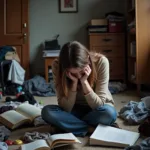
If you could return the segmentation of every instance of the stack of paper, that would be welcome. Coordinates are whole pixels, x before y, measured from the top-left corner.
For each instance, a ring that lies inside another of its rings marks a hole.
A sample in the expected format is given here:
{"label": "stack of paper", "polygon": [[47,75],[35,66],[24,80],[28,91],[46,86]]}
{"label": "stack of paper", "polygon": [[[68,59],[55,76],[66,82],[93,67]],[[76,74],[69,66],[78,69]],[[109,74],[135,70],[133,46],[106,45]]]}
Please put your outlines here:
{"label": "stack of paper", "polygon": [[60,50],[44,50],[43,53],[43,57],[58,57],[60,52]]}

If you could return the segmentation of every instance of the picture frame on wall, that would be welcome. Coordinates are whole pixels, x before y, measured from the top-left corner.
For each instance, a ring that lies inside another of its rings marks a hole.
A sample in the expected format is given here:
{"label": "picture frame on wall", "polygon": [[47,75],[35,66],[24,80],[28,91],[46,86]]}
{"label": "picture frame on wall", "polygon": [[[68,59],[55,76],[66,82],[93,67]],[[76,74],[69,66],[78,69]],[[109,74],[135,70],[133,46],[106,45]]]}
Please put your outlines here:
{"label": "picture frame on wall", "polygon": [[59,12],[62,13],[77,13],[78,11],[78,0],[59,0]]}

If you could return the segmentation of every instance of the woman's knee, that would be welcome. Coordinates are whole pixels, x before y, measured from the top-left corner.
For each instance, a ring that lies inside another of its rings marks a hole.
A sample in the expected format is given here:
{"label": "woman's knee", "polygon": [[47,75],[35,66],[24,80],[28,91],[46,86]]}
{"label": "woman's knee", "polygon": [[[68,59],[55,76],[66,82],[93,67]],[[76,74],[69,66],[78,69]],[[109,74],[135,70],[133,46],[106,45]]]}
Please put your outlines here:
{"label": "woman's knee", "polygon": [[103,110],[104,108],[103,113],[103,118],[102,116],[104,123],[105,124],[106,124],[110,125],[116,121],[117,117],[117,112],[115,108],[114,107],[107,104],[106,104],[102,107],[104,107]]}
{"label": "woman's knee", "polygon": [[115,108],[111,106],[110,106],[107,111],[107,113],[108,113],[110,118],[112,119],[112,123],[114,123],[116,121],[117,117],[117,112]]}
{"label": "woman's knee", "polygon": [[56,112],[60,111],[62,109],[57,105],[48,105],[43,108],[41,113],[42,119],[49,123],[49,122],[54,121],[56,117],[54,116],[56,116],[55,113]]}

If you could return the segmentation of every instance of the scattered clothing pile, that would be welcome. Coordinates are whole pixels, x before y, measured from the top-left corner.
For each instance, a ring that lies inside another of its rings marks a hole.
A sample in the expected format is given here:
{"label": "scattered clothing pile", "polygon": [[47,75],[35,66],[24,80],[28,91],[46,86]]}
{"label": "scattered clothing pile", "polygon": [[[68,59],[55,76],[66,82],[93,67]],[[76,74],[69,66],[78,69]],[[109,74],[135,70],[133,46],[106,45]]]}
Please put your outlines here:
{"label": "scattered clothing pile", "polygon": [[117,94],[118,93],[126,90],[126,85],[120,82],[109,82],[109,90],[111,93],[112,94]]}
{"label": "scattered clothing pile", "polygon": [[0,114],[1,114],[7,111],[15,109],[11,106],[3,106],[1,107],[0,108]]}
{"label": "scattered clothing pile", "polygon": [[145,119],[147,120],[144,120],[144,122],[140,124],[139,128],[138,129],[140,133],[144,136],[150,136],[150,116]]}
{"label": "scattered clothing pile", "polygon": [[8,81],[12,81],[10,82],[18,84],[20,85],[23,85],[25,76],[25,71],[21,66],[16,60],[12,60],[12,62],[9,70],[8,77]]}
{"label": "scattered clothing pile", "polygon": [[119,113],[120,117],[127,121],[130,124],[139,124],[143,122],[149,115],[150,117],[150,97],[144,97],[146,98],[142,98],[140,102],[131,101],[126,105],[122,108],[121,108]]}
{"label": "scattered clothing pile", "polygon": [[10,96],[15,95],[18,93],[17,89],[18,85],[19,87],[20,85],[13,83],[9,81],[8,80],[5,86],[5,95],[12,95]]}
{"label": "scattered clothing pile", "polygon": [[149,138],[144,139],[140,144],[127,147],[123,150],[150,150],[150,96],[148,96],[143,98],[142,98],[140,102],[131,101],[126,105],[122,108],[120,109],[119,116],[127,122],[128,124],[133,125],[139,125],[138,129],[139,133],[143,136],[147,136]]}
{"label": "scattered clothing pile", "polygon": [[0,141],[4,141],[7,140],[11,133],[11,131],[4,126],[0,126]]}
{"label": "scattered clothing pile", "polygon": [[55,96],[56,94],[55,95],[55,90],[53,85],[52,83],[48,84],[50,83],[46,83],[46,81],[43,77],[39,76],[35,76],[35,77],[31,79],[24,82],[24,88],[25,90],[30,92],[32,95],[39,96]]}
{"label": "scattered clothing pile", "polygon": [[31,132],[26,132],[24,136],[23,135],[23,140],[25,143],[32,142],[39,139],[44,139],[45,140],[50,138],[51,134],[49,133],[45,133],[33,132],[29,133]]}
{"label": "scattered clothing pile", "polygon": [[[0,104],[0,114],[4,112],[10,110],[15,109],[21,104],[23,104],[21,102],[17,102],[9,101],[11,102],[7,102]],[[13,109],[10,109],[11,108]],[[4,110],[5,110],[6,111],[4,111]]]}
{"label": "scattered clothing pile", "polygon": [[30,105],[31,103],[33,106],[36,102],[37,103],[33,96],[30,92],[26,91],[25,94],[19,95],[19,97],[18,97],[14,99],[13,99],[10,97],[6,97],[6,102],[11,102],[9,101],[18,102],[23,102],[21,103],[28,101]]}
{"label": "scattered clothing pile", "polygon": [[125,150],[150,150],[150,137],[149,137],[144,140],[138,145],[130,146],[124,149]]}
{"label": "scattered clothing pile", "polygon": [[[7,99],[8,100],[10,100],[11,99],[12,101],[6,101],[8,102],[2,103],[0,105],[0,112],[1,110],[0,114],[4,112],[12,110],[16,110],[18,107],[20,105],[24,103],[28,103],[28,105],[30,101],[31,103],[30,97],[27,102],[26,100],[25,102],[21,100],[19,103],[17,97],[16,100],[15,98],[13,103],[13,100],[14,99],[9,98],[8,96]],[[11,133],[11,131],[4,126],[2,126],[4,125],[0,126],[0,141],[3,142],[3,141],[5,142],[7,140]],[[33,125],[36,126],[46,125],[47,124],[41,117],[41,116],[37,117],[36,117],[33,122]],[[44,107],[35,101],[37,100],[34,101],[37,103],[33,103],[31,104],[41,109]],[[6,108],[8,109],[3,109]]]}
{"label": "scattered clothing pile", "polygon": [[46,125],[47,123],[43,120],[41,116],[40,116],[34,119],[34,126],[35,126],[38,127],[36,126]]}
{"label": "scattered clothing pile", "polygon": [[25,70],[21,67],[20,63],[20,59],[17,53],[17,51],[15,47],[7,46],[4,46],[0,47],[0,62],[4,62],[1,64],[3,64],[0,71],[1,72],[4,74],[1,74],[3,78],[1,82],[4,84],[1,84],[5,90],[2,91],[7,95],[15,95],[16,93],[16,89],[15,87],[19,85],[23,85],[24,81],[25,74]]}
{"label": "scattered clothing pile", "polygon": [[4,142],[0,142],[0,150],[8,150],[8,145]]}

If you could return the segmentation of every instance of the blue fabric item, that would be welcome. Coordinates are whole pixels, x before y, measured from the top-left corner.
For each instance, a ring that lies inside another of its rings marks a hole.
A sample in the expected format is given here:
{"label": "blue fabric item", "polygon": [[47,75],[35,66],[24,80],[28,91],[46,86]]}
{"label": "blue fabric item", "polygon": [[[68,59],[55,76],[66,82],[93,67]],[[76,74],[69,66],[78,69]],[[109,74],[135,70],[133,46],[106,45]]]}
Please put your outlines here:
{"label": "blue fabric item", "polygon": [[144,140],[138,145],[130,146],[125,148],[124,150],[150,150],[150,137],[149,137]]}
{"label": "blue fabric item", "polygon": [[141,102],[130,101],[129,103],[122,108],[121,108],[119,113],[120,117],[127,121],[130,124],[139,124],[143,122],[150,114],[150,109],[146,108],[146,107],[143,101]]}
{"label": "blue fabric item", "polygon": [[1,47],[0,48],[0,61],[5,60],[5,56],[7,52],[14,51],[14,49],[10,46],[3,46]]}
{"label": "blue fabric item", "polygon": [[[0,140],[1,142],[7,140],[11,133],[11,131],[4,126],[2,126],[4,125],[0,126]],[[5,106],[0,106],[3,107]]]}
{"label": "blue fabric item", "polygon": [[113,87],[109,87],[109,90],[111,94],[116,94],[120,92],[117,88]]}
{"label": "blue fabric item", "polygon": [[53,96],[57,95],[55,93],[54,85],[51,83],[46,83],[46,81],[43,77],[39,76],[35,76],[35,77],[31,79],[24,82],[24,86],[25,90],[30,92],[32,95],[39,96]]}
{"label": "blue fabric item", "polygon": [[42,110],[42,116],[43,120],[48,123],[53,125],[67,132],[71,132],[77,136],[85,136],[88,131],[88,127],[89,125],[95,127],[99,124],[111,125],[115,122],[117,117],[117,113],[114,107],[107,104],[103,105],[105,106],[101,106],[93,110],[88,106],[75,105],[71,113],[65,111],[57,105],[49,105],[45,106]]}
{"label": "blue fabric item", "polygon": [[120,82],[109,82],[108,88],[109,86],[109,92],[110,90],[111,94],[116,94],[125,90],[126,89],[126,85]]}
{"label": "blue fabric item", "polygon": [[8,145],[4,142],[0,142],[0,150],[8,150]]}

